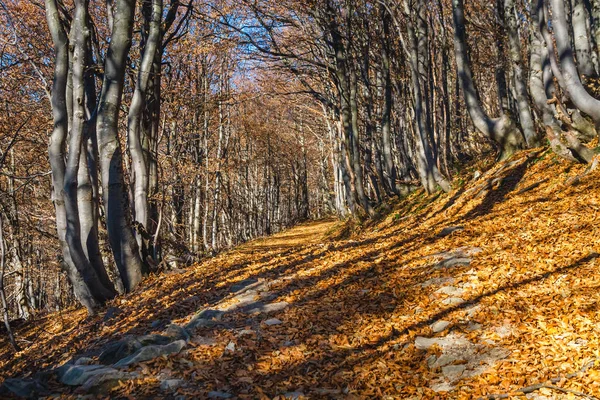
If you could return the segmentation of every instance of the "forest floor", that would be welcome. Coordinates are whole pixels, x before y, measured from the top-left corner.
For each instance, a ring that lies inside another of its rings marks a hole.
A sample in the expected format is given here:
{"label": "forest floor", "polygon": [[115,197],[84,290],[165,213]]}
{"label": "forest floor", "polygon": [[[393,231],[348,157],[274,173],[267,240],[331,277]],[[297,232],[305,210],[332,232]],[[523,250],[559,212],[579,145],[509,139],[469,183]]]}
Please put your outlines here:
{"label": "forest floor", "polygon": [[[545,148],[516,154],[512,159],[486,169],[483,161],[455,181],[453,191],[429,196],[420,191],[380,212],[380,217],[361,226],[329,220],[308,223],[269,238],[257,240],[183,270],[150,277],[138,291],[112,302],[95,317],[87,318],[83,309],[48,315],[16,330],[24,350],[13,356],[6,342],[0,342],[0,379],[29,376],[87,355],[84,364],[98,364],[100,352],[119,339],[182,329],[185,342],[172,354],[116,368],[130,374],[108,394],[114,398],[210,398],[455,399],[486,398],[492,394],[523,396],[522,387],[534,399],[600,398],[600,171],[576,178],[585,168],[561,161]],[[67,398],[76,397],[85,388],[60,384],[52,374],[44,374],[48,392]]]}

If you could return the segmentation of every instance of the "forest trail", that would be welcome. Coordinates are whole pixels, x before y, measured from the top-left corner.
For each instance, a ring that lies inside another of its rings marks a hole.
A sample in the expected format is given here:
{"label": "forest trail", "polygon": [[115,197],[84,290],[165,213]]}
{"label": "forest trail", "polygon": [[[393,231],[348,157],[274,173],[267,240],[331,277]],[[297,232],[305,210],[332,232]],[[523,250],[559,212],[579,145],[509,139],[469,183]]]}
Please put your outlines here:
{"label": "forest trail", "polygon": [[88,319],[82,309],[43,317],[16,330],[26,349],[13,358],[6,343],[1,343],[0,374],[6,385],[39,394],[59,393],[69,399],[83,393],[109,393],[113,397],[185,399],[200,398],[308,398],[315,399],[412,398],[437,399],[477,398],[494,393],[511,393],[521,388],[551,381],[548,387],[537,386],[529,398],[577,398],[576,392],[600,397],[600,335],[600,278],[597,261],[600,244],[600,171],[575,179],[585,168],[564,163],[546,150],[523,152],[483,172],[471,172],[455,182],[455,189],[448,194],[416,192],[362,227],[328,220],[307,223],[268,238],[256,240],[185,269],[150,277],[139,290],[110,304],[96,316]]}

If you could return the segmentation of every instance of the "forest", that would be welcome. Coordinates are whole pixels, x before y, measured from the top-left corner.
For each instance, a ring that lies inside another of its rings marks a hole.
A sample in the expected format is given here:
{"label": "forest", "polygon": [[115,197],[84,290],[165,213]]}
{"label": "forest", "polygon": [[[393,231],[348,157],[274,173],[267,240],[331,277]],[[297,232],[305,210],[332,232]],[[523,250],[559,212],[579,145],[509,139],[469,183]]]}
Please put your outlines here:
{"label": "forest", "polygon": [[403,399],[600,398],[600,276],[595,265],[600,251],[600,142],[600,0],[0,0],[0,398],[90,398]]}

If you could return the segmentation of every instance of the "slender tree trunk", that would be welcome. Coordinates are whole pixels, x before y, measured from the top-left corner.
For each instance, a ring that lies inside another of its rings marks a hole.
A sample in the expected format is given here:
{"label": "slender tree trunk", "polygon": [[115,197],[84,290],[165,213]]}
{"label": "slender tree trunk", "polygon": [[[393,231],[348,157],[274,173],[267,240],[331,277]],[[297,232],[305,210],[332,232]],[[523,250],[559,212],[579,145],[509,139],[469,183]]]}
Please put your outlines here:
{"label": "slender tree trunk", "polygon": [[138,73],[138,78],[129,111],[128,120],[128,144],[131,157],[131,183],[133,187],[133,203],[132,208],[134,221],[140,225],[136,233],[136,239],[143,261],[150,255],[148,251],[148,241],[144,237],[149,238],[149,206],[148,202],[149,190],[149,170],[148,159],[144,151],[143,145],[141,120],[144,112],[153,63],[160,46],[160,40],[162,5],[162,0],[152,0],[150,9],[145,13],[149,14],[148,35],[146,39]]}
{"label": "slender tree trunk", "polygon": [[509,41],[509,51],[512,64],[514,84],[520,122],[527,144],[531,147],[538,145],[538,142],[529,101],[526,80],[523,69],[523,63],[521,53],[520,39],[518,30],[517,17],[514,0],[504,0],[504,13]]}

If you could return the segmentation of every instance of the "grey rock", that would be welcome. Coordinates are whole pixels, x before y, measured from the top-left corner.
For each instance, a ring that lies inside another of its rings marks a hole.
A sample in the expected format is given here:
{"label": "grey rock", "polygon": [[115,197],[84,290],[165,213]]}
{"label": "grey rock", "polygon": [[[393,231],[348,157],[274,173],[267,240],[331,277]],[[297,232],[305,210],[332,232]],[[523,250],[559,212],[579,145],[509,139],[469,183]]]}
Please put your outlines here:
{"label": "grey rock", "polygon": [[427,358],[427,363],[429,368],[433,368],[437,360],[437,357],[434,355],[432,355]]}
{"label": "grey rock", "polygon": [[185,327],[186,331],[191,331],[197,328],[202,327],[208,327],[216,325],[222,318],[225,313],[224,311],[212,309],[205,309],[195,315],[189,323]]}
{"label": "grey rock", "polygon": [[233,397],[230,393],[219,391],[212,391],[208,393],[208,397],[212,399],[228,399]]}
{"label": "grey rock", "polygon": [[439,285],[450,284],[454,282],[454,278],[448,277],[440,277],[436,278],[433,278],[426,281],[421,284],[421,287],[426,288],[433,285]]}
{"label": "grey rock", "polygon": [[266,319],[268,320],[264,321],[265,325],[270,326],[278,325],[282,324],[282,321],[276,318],[272,318],[270,319]]}
{"label": "grey rock", "polygon": [[434,384],[429,387],[434,391],[438,393],[443,392],[447,392],[451,391],[455,389],[455,386],[454,386],[447,382],[438,382]]}
{"label": "grey rock", "polygon": [[213,338],[200,336],[196,336],[191,339],[191,342],[197,345],[198,346],[212,346],[216,344],[216,340]]}
{"label": "grey rock", "polygon": [[438,339],[434,338],[428,338],[419,336],[415,338],[415,347],[420,350],[426,350],[438,343]]}
{"label": "grey rock", "polygon": [[175,396],[174,400],[187,400],[187,397],[183,395],[177,395],[179,396]]}
{"label": "grey rock", "polygon": [[167,328],[163,331],[163,335],[167,337],[171,338],[175,340],[184,340],[189,341],[191,337],[189,333],[185,328],[180,326],[176,324],[171,324],[167,326]]}
{"label": "grey rock", "polygon": [[453,381],[459,379],[463,373],[465,371],[466,367],[465,365],[447,365],[443,367],[442,368],[442,373],[448,380]]}
{"label": "grey rock", "polygon": [[165,320],[157,320],[153,322],[152,321],[151,328],[156,329],[157,329],[161,327],[168,324],[171,321]]}
{"label": "grey rock", "polygon": [[513,334],[513,330],[511,326],[507,325],[505,325],[494,328],[495,333],[501,338],[503,339],[508,337],[512,335]]}
{"label": "grey rock", "polygon": [[12,395],[24,398],[33,399],[48,395],[49,391],[43,383],[36,379],[28,378],[23,379],[13,378],[7,378],[0,387],[0,394]]}
{"label": "grey rock", "polygon": [[454,306],[462,304],[466,301],[465,300],[459,297],[450,297],[445,299],[444,299],[441,303],[445,305]]}
{"label": "grey rock", "polygon": [[137,378],[137,374],[129,373],[101,365],[66,365],[57,369],[57,374],[61,383],[70,386],[82,386],[83,390],[87,392],[104,393],[117,385],[121,381]]}
{"label": "grey rock", "polygon": [[122,359],[113,365],[116,367],[123,367],[157,358],[161,356],[179,353],[186,345],[186,340],[179,340],[165,345],[150,345],[142,348],[135,353]]}
{"label": "grey rock", "polygon": [[236,346],[234,342],[229,342],[225,349],[225,351],[231,352],[235,352],[236,348]]}
{"label": "grey rock", "polygon": [[[136,352],[146,344],[156,341],[160,341],[160,335],[148,335],[139,338],[132,336],[128,336],[118,341],[110,343],[103,348],[99,357],[99,362],[106,365],[113,364],[126,357]],[[165,338],[167,342],[170,339]]]}
{"label": "grey rock", "polygon": [[431,325],[431,328],[434,333],[438,333],[444,331],[450,324],[450,322],[441,320],[442,321],[438,321]]}
{"label": "grey rock", "polygon": [[288,392],[283,395],[284,398],[286,399],[295,400],[299,400],[306,397],[305,396],[304,393],[297,391],[293,392]]}
{"label": "grey rock", "polygon": [[245,289],[247,289],[251,286],[257,283],[258,283],[258,279],[254,278],[250,278],[243,280],[231,286],[229,290],[230,293],[234,293],[239,292]]}
{"label": "grey rock", "polygon": [[450,354],[442,354],[431,366],[431,368],[438,368],[446,366],[453,363],[460,360],[457,356]]}
{"label": "grey rock", "polygon": [[92,358],[86,357],[81,357],[76,360],[74,364],[77,365],[90,365],[94,363],[94,361]]}
{"label": "grey rock", "polygon": [[252,314],[255,313],[265,313],[276,312],[281,311],[285,309],[289,306],[289,303],[285,302],[278,302],[276,303],[262,304],[249,310],[248,313]]}
{"label": "grey rock", "polygon": [[248,329],[243,329],[239,331],[238,330],[237,336],[239,337],[246,336],[250,336],[256,334],[256,331]]}
{"label": "grey rock", "polygon": [[437,235],[439,237],[445,237],[450,235],[455,232],[464,230],[464,226],[450,226],[442,229]]}
{"label": "grey rock", "polygon": [[467,330],[467,331],[471,332],[478,331],[482,329],[482,325],[478,323],[470,322],[469,322],[466,328]]}
{"label": "grey rock", "polygon": [[452,257],[443,260],[439,262],[435,265],[435,269],[447,269],[457,267],[464,267],[469,266],[471,262],[471,258],[469,257]]}
{"label": "grey rock", "polygon": [[444,294],[453,297],[460,297],[465,293],[465,289],[459,288],[452,286],[444,286],[437,290],[435,293],[440,294]]}
{"label": "grey rock", "polygon": [[173,391],[177,389],[185,384],[185,381],[182,379],[169,379],[161,382],[160,386],[161,390],[166,391]]}

